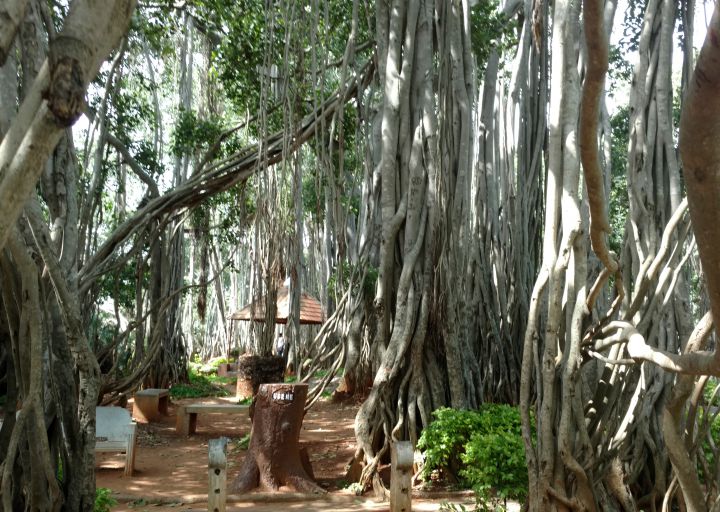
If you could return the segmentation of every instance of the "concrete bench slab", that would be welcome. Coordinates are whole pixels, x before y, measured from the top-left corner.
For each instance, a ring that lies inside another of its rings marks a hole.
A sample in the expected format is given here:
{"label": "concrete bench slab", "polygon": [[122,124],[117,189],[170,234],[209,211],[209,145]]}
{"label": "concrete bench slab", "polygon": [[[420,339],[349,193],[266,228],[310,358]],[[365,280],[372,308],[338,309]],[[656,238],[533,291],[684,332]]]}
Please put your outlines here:
{"label": "concrete bench slab", "polygon": [[152,388],[137,391],[134,395],[133,418],[136,420],[144,423],[158,420],[162,416],[168,416],[169,393],[169,389]]}
{"label": "concrete bench slab", "polygon": [[120,452],[126,455],[124,474],[128,476],[132,476],[134,470],[135,456],[135,450],[137,439],[136,425],[133,421],[129,413],[126,409],[118,407],[97,407],[96,412],[96,452]]}
{"label": "concrete bench slab", "polygon": [[177,410],[176,426],[176,430],[179,434],[187,436],[195,433],[197,424],[197,415],[203,413],[214,413],[235,414],[244,412],[249,410],[250,405],[230,404],[190,404],[179,406]]}

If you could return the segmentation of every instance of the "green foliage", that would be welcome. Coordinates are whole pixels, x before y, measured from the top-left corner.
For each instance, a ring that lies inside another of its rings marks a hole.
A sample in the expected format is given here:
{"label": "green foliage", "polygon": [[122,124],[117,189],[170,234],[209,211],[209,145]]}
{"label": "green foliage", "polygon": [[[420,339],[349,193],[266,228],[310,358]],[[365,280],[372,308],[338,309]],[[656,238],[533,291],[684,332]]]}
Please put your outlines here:
{"label": "green foliage", "polygon": [[[332,273],[328,281],[328,292],[332,295],[338,293],[338,279],[342,285],[342,290],[346,289],[350,286],[358,286],[361,273],[359,268],[346,261],[340,262],[340,267]],[[379,271],[376,267],[369,265],[366,270],[365,275],[362,285],[363,291],[366,297],[371,296],[374,292],[377,281],[379,275]],[[357,280],[351,284],[351,279]]]}
{"label": "green foliage", "polygon": [[[717,455],[720,448],[720,416],[713,416],[712,412],[706,416],[702,410],[698,412],[696,429],[700,440],[699,446],[705,459],[706,465],[698,463],[698,472],[701,482],[706,482],[717,466]],[[706,475],[706,467],[710,469],[710,475]]]}
{"label": "green foliage", "polygon": [[[213,51],[211,59],[224,90],[239,112],[256,111],[260,108],[262,84],[271,80],[278,96],[282,96],[284,87],[290,88],[290,94],[306,95],[303,84],[296,83],[298,77],[302,80],[305,75],[304,70],[311,62],[312,43],[328,52],[328,60],[339,59],[342,55],[350,29],[351,20],[345,2],[329,2],[319,4],[319,11],[315,12],[311,6],[285,13],[281,4],[269,3],[264,0],[193,0],[197,15],[210,28],[223,36]],[[282,109],[276,109],[268,116],[268,125],[272,131],[280,128],[283,118]],[[370,38],[366,16],[360,16],[358,39],[364,41]],[[274,79],[260,71],[269,63],[281,63]],[[293,16],[291,23],[296,26],[312,26],[311,30],[298,31],[287,28],[288,14]],[[272,96],[263,100],[270,111],[282,98]],[[297,102],[296,114],[302,115],[309,104]],[[338,85],[329,79],[324,85],[327,93]],[[302,48],[307,50],[285,52],[286,39],[295,50]]]}
{"label": "green foliage", "polygon": [[481,416],[477,411],[461,410],[446,408],[441,408],[433,412],[434,420],[428,427],[424,429],[418,441],[417,448],[423,452],[424,462],[422,473],[423,478],[427,480],[433,471],[438,471],[442,473],[457,471],[461,464],[460,455],[474,432],[479,431],[481,424]]}
{"label": "green foliage", "polygon": [[251,434],[249,433],[238,439],[235,444],[236,444],[237,449],[242,450],[248,450],[251,438]]}
{"label": "green foliage", "polygon": [[185,154],[196,153],[200,151],[206,150],[218,140],[223,131],[218,120],[210,120],[198,119],[197,115],[192,111],[181,109],[179,112],[171,139],[171,150],[174,156],[179,156]]}
{"label": "green foliage", "polygon": [[718,397],[718,379],[711,376],[708,380],[703,391],[706,407],[698,410],[696,430],[700,442],[699,446],[704,456],[707,466],[698,463],[698,473],[702,482],[707,481],[706,468],[716,469],[717,452],[720,447],[720,415],[714,415],[720,397]]}
{"label": "green foliage", "polygon": [[230,393],[221,385],[233,382],[235,380],[230,377],[218,377],[215,375],[204,375],[199,372],[196,365],[191,362],[191,367],[188,372],[188,383],[184,384],[175,384],[170,389],[170,396],[173,398],[190,398],[220,396],[226,396]]}
{"label": "green foliage", "polygon": [[118,504],[117,500],[112,497],[112,490],[105,488],[96,488],[96,493],[94,507],[94,512],[110,512],[111,508]]}
{"label": "green foliage", "polygon": [[464,480],[473,484],[473,488],[482,496],[489,496],[492,491],[501,499],[509,498],[521,499],[526,496],[528,483],[524,447],[519,430],[519,424],[516,432],[511,432],[501,429],[486,434],[480,433],[475,433],[465,447],[465,452],[460,456],[465,468],[460,470],[460,475]]}
{"label": "green foliage", "polygon": [[611,155],[611,183],[609,213],[609,217],[611,228],[609,243],[610,247],[616,254],[620,254],[625,234],[625,226],[629,211],[629,203],[626,173],[628,154],[630,109],[626,106],[621,108],[610,118],[612,140]]}
{"label": "green foliage", "polygon": [[523,498],[527,492],[527,471],[521,434],[520,417],[517,409],[507,405],[485,404],[477,411],[440,408],[433,413],[435,420],[423,431],[417,446],[423,453],[426,460],[421,474],[426,480],[434,473],[439,473],[442,479],[452,475],[458,478],[463,486],[474,488],[480,497],[487,502],[493,492],[496,498]]}
{"label": "green foliage", "polygon": [[312,216],[318,224],[323,221],[325,210],[324,197],[322,189],[325,185],[326,180],[325,176],[320,178],[320,183],[317,182],[315,177],[308,173],[304,173],[302,180],[302,193],[303,209],[306,214]]}
{"label": "green foliage", "polygon": [[57,456],[57,480],[62,483],[64,478],[64,474],[63,461],[61,456]]}
{"label": "green foliage", "polygon": [[623,27],[623,36],[621,40],[621,48],[624,53],[630,53],[638,51],[640,35],[642,30],[644,14],[646,7],[645,2],[640,0],[629,0],[624,14]]}
{"label": "green foliage", "polygon": [[616,45],[611,45],[609,49],[609,66],[608,70],[609,86],[608,94],[612,97],[615,93],[622,85],[626,85],[631,82],[633,70],[632,66],[626,58],[621,47]]}
{"label": "green foliage", "polygon": [[501,51],[512,47],[518,43],[509,20],[502,13],[498,12],[498,2],[494,0],[488,0],[477,3],[471,10],[470,16],[471,30],[471,45],[479,71],[484,71],[491,52],[494,48]]}
{"label": "green foliage", "polygon": [[[121,308],[127,311],[133,311],[135,306],[136,294],[138,283],[136,275],[136,263],[132,260],[127,262],[121,267],[114,272],[104,274],[97,280],[100,288],[100,299],[106,299],[111,298],[117,302]],[[140,286],[147,290],[148,280],[148,274],[145,270],[141,277],[141,281]]]}

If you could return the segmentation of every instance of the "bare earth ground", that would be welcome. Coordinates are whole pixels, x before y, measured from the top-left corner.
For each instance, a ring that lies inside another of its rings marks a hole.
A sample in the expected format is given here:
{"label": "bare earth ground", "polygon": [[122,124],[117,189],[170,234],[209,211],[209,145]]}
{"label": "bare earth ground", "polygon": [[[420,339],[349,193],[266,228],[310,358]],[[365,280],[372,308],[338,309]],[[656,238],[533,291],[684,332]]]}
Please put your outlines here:
{"label": "bare earth ground", "polygon": [[[97,486],[111,489],[119,504],[111,510],[120,512],[129,511],[168,512],[207,510],[208,476],[207,472],[208,440],[222,436],[230,438],[228,446],[228,492],[232,493],[231,484],[246,453],[238,447],[237,441],[250,432],[251,424],[247,414],[199,414],[197,434],[189,437],[182,437],[175,433],[175,408],[177,404],[198,402],[209,403],[233,403],[233,397],[176,400],[170,406],[169,416],[156,423],[140,424],[136,453],[135,474],[131,477],[123,476],[124,455],[98,452],[96,466]],[[345,467],[352,457],[355,447],[353,424],[357,406],[330,403],[326,401],[316,404],[305,417],[300,442],[307,447],[316,480],[323,487],[329,491],[327,496],[313,500],[291,493],[231,495],[228,501],[228,511],[320,510],[335,511],[389,511],[388,502],[377,502],[367,496],[357,497],[345,489]],[[438,510],[443,501],[465,504],[468,509],[472,509],[473,498],[466,494],[435,494],[413,499],[413,510],[422,511]],[[128,409],[133,409],[131,400]]]}

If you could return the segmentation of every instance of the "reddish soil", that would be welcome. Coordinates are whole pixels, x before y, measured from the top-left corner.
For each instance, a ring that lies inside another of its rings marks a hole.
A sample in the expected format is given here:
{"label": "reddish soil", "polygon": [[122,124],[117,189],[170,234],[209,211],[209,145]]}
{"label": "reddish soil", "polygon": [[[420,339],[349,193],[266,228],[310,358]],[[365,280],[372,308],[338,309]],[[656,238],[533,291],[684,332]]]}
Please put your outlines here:
{"label": "reddish soil", "polygon": [[[97,453],[96,486],[111,489],[115,498],[120,502],[113,510],[120,512],[140,511],[167,512],[207,510],[208,476],[207,472],[208,440],[222,436],[228,437],[228,492],[232,493],[231,484],[246,453],[238,445],[238,441],[250,432],[251,424],[247,414],[211,414],[199,415],[197,433],[188,437],[181,437],[175,431],[175,408],[178,404],[198,402],[211,403],[232,403],[234,398],[179,399],[170,405],[169,415],[158,422],[138,425],[139,436],[136,452],[135,474],[131,477],[123,476],[124,455],[108,453]],[[307,446],[316,481],[330,492],[323,498],[314,500],[291,493],[252,493],[241,496],[231,496],[228,501],[228,511],[251,510],[255,511],[294,510],[352,511],[361,510],[389,511],[389,503],[379,503],[368,497],[356,497],[346,490],[345,471],[355,449],[353,422],[358,407],[352,404],[344,405],[321,400],[306,414],[301,433],[301,445]],[[439,496],[413,500],[413,510],[420,511],[438,510],[442,501],[462,502],[472,510],[472,501],[467,495]],[[128,408],[133,409],[131,400]]]}

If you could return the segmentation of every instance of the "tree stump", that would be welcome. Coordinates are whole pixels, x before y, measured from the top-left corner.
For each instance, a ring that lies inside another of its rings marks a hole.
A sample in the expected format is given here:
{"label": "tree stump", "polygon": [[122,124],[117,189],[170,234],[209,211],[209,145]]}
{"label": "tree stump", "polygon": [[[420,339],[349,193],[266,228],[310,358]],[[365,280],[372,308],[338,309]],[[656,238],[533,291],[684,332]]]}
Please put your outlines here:
{"label": "tree stump", "polygon": [[250,355],[243,355],[238,358],[237,369],[236,397],[240,399],[248,398],[254,396],[258,391],[260,385],[264,383],[282,382],[285,369],[285,364],[283,358],[275,356],[269,356],[265,357]]}
{"label": "tree stump", "polygon": [[234,487],[237,492],[247,492],[258,487],[271,491],[277,491],[285,486],[297,492],[312,493],[326,492],[313,481],[307,455],[300,449],[299,440],[308,388],[308,384],[262,384],[255,398],[252,419],[251,439],[248,451],[239,474],[234,483]]}

